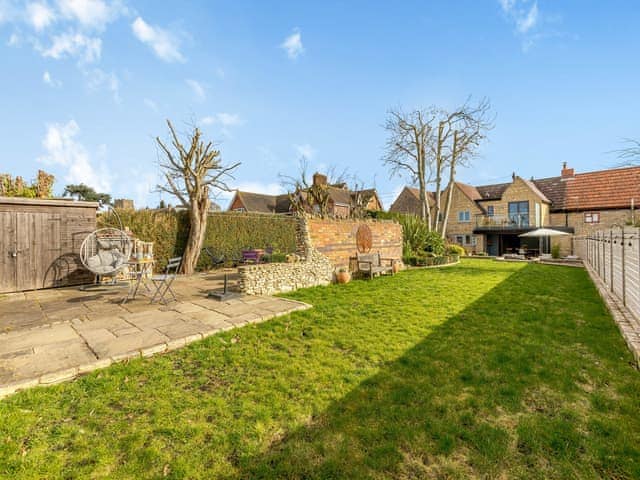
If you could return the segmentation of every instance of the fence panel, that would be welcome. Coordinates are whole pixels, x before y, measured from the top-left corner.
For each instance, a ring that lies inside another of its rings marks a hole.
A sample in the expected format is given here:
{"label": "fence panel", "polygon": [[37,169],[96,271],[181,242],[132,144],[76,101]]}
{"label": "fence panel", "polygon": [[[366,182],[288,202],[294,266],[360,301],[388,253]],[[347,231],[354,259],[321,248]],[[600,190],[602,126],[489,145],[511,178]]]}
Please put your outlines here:
{"label": "fence panel", "polygon": [[637,318],[640,318],[640,228],[630,227],[615,227],[608,230],[598,231],[583,238],[583,259],[590,264],[592,268],[613,294],[621,300]]}

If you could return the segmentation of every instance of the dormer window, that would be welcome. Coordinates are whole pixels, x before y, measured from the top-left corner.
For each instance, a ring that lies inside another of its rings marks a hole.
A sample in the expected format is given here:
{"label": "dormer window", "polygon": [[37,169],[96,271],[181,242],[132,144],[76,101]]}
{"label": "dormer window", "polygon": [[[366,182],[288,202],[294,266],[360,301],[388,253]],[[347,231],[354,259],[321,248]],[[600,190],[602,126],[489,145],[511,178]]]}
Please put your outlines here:
{"label": "dormer window", "polygon": [[494,216],[494,206],[488,206],[487,209],[487,215],[491,217]]}

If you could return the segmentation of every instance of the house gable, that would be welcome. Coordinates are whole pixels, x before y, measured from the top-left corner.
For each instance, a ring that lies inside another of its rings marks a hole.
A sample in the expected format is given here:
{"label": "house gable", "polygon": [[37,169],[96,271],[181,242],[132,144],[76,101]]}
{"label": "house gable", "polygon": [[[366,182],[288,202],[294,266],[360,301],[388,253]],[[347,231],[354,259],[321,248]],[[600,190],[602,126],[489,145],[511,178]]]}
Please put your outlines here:
{"label": "house gable", "polygon": [[[480,197],[476,189],[470,185],[455,182],[452,197],[447,229],[453,228],[454,230],[456,225],[460,226],[464,225],[466,227],[462,230],[467,230],[466,226],[473,224],[476,215],[482,214],[485,212],[477,202]],[[446,208],[449,186],[441,193],[441,206],[443,215]],[[459,212],[464,212],[469,210],[469,220],[459,221]]]}
{"label": "house gable", "polygon": [[417,189],[405,186],[398,196],[389,208],[389,212],[405,214],[411,214],[419,216],[421,212],[419,194],[417,194]]}

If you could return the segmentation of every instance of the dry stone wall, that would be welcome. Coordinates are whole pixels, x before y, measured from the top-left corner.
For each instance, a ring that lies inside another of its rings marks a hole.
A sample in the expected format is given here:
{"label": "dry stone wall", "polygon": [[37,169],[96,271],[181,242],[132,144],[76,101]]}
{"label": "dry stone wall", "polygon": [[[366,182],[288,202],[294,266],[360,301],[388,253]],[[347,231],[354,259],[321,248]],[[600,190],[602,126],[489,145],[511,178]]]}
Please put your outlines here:
{"label": "dry stone wall", "polygon": [[269,295],[277,293],[292,291],[301,288],[329,284],[334,278],[334,268],[329,259],[316,250],[311,243],[306,219],[300,217],[296,229],[296,248],[300,261],[292,263],[278,263],[251,265],[239,267],[239,285],[241,292],[252,295]]}
{"label": "dry stone wall", "polygon": [[386,221],[327,220],[300,218],[296,228],[296,248],[300,261],[293,263],[276,263],[240,266],[239,271],[239,287],[243,293],[255,295],[268,295],[313,286],[329,284],[333,279],[336,266],[349,266],[349,258],[356,255],[356,234],[360,225],[365,224],[371,229],[372,245],[371,251],[380,252],[383,257],[400,260],[402,255],[402,228],[397,222]]}

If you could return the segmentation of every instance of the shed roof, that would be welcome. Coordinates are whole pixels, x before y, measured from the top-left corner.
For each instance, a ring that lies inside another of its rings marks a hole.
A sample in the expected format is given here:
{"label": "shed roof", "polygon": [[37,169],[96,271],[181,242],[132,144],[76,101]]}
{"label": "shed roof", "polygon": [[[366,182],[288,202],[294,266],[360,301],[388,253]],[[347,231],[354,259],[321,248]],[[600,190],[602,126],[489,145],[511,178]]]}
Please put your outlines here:
{"label": "shed roof", "polygon": [[70,199],[59,198],[49,199],[14,197],[4,197],[0,196],[0,204],[23,205],[55,206],[72,207],[95,208],[99,208],[99,202],[80,201],[69,198]]}

